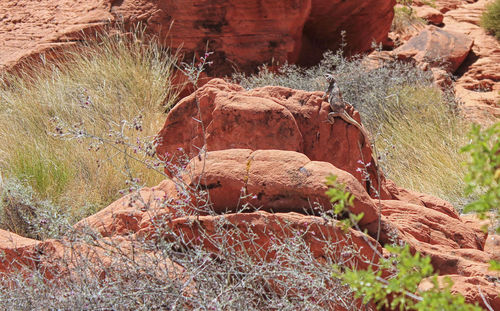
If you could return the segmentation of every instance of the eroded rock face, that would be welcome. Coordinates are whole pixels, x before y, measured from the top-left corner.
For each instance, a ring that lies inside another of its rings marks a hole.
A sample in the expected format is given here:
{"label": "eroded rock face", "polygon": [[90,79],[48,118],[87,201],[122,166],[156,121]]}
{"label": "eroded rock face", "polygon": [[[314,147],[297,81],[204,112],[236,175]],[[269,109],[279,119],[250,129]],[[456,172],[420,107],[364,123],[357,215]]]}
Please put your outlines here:
{"label": "eroded rock face", "polygon": [[[181,0],[153,1],[149,0],[59,1],[55,2],[50,0],[20,2],[1,0],[0,5],[0,62],[0,70],[16,66],[20,60],[36,56],[53,48],[60,48],[81,39],[80,30],[91,32],[105,25],[112,25],[118,22],[127,25],[140,22],[148,26],[151,32],[159,36],[163,44],[175,48],[182,47],[188,61],[195,54],[202,56],[206,50],[215,52],[211,59],[214,63],[212,75],[228,75],[234,66],[243,71],[254,71],[257,66],[273,60],[279,62],[303,62],[318,61],[325,50],[338,48],[341,42],[340,31],[346,30],[346,41],[352,54],[370,49],[372,41],[381,42],[386,40],[392,19],[395,0],[344,1],[308,0],[245,1],[237,0],[214,1],[204,0]],[[57,57],[57,52],[50,55]]]}
{"label": "eroded rock face", "polygon": [[[211,207],[216,213],[235,212],[243,205],[248,204],[262,210],[273,212],[298,212],[314,214],[318,214],[318,210],[314,208],[318,204],[327,210],[331,208],[329,199],[325,193],[328,189],[325,183],[328,176],[333,175],[337,176],[337,181],[346,186],[346,190],[352,193],[355,197],[352,212],[356,214],[363,212],[364,216],[360,223],[366,224],[377,220],[377,213],[375,205],[362,185],[350,174],[335,167],[328,162],[311,161],[303,154],[291,151],[273,150],[258,150],[253,152],[250,150],[230,149],[208,153],[205,160],[196,158],[187,166],[186,183],[191,186],[199,184],[202,188],[207,189],[213,203]],[[241,199],[242,190],[250,197]]]}
{"label": "eroded rock face", "polygon": [[[483,300],[487,301],[489,306],[494,310],[500,309],[500,297],[498,294],[498,285],[495,285],[495,282],[491,282],[480,277],[472,277],[457,275],[450,275],[448,276],[439,276],[438,281],[441,288],[445,288],[447,284],[445,280],[446,277],[450,278],[453,283],[451,290],[452,293],[458,293],[464,296],[467,302],[476,302],[481,306],[486,309],[488,308]],[[432,283],[428,280],[423,280],[419,286],[419,290],[426,290],[433,287]]]}
{"label": "eroded rock face", "polygon": [[458,31],[465,34],[474,39],[474,45],[471,52],[457,73],[459,77],[456,82],[455,88],[456,94],[465,104],[464,110],[468,118],[474,121],[484,123],[494,122],[500,118],[500,43],[493,35],[489,34],[481,27],[479,22],[486,5],[492,1],[486,0],[477,0],[479,1],[462,2],[456,9],[448,11],[444,16],[444,29]]}
{"label": "eroded rock face", "polygon": [[446,31],[430,25],[428,28],[422,31],[393,52],[401,59],[413,58],[420,63],[427,63],[435,67],[444,67],[451,72],[455,72],[465,59],[471,49],[473,44],[473,40],[467,36],[458,32]]}
{"label": "eroded rock face", "polygon": [[421,18],[431,24],[438,26],[442,24],[444,16],[441,12],[434,8],[426,6],[421,6],[423,7],[412,7],[416,12],[417,17]]}
{"label": "eroded rock face", "polygon": [[[384,256],[383,243],[407,243],[412,250],[430,256],[433,267],[440,276],[454,276],[454,292],[465,294],[467,302],[481,302],[472,284],[480,284],[486,300],[491,305],[497,305],[498,273],[488,270],[490,260],[497,258],[496,236],[488,236],[481,229],[481,221],[472,217],[462,218],[449,203],[437,198],[401,188],[389,180],[379,179],[380,186],[385,192],[381,198],[370,197],[365,180],[351,173],[350,158],[361,155],[351,140],[358,141],[361,135],[356,127],[339,120],[332,124],[325,122],[329,107],[321,98],[321,92],[304,92],[285,88],[269,87],[248,91],[219,79],[214,79],[178,104],[168,115],[158,152],[166,159],[175,160],[175,155],[187,157],[188,161],[169,179],[152,188],[143,188],[137,193],[131,193],[75,225],[76,232],[90,231],[93,244],[63,240],[35,241],[0,231],[0,248],[8,255],[0,264],[0,271],[10,272],[21,266],[30,269],[44,267],[48,277],[58,277],[53,272],[61,270],[57,260],[74,254],[75,249],[99,263],[98,278],[104,278],[115,262],[108,253],[111,243],[119,246],[120,255],[127,257],[136,252],[145,255],[154,250],[155,242],[173,243],[186,256],[190,250],[201,249],[217,260],[223,260],[224,252],[229,250],[260,262],[274,261],[287,266],[286,256],[277,253],[276,247],[289,238],[302,242],[301,247],[310,250],[309,263],[331,265],[335,263],[351,267],[366,268]],[[333,208],[326,193],[325,178],[332,173],[354,197],[350,210],[355,214],[365,214],[359,223],[360,230],[343,229],[339,222],[348,214],[340,214],[336,220],[325,213]],[[176,271],[176,278],[182,277],[184,269],[168,260],[166,271]],[[69,274],[76,265],[72,260],[66,269]],[[208,152],[198,152],[206,141]],[[152,248],[142,249],[143,243],[151,243]],[[369,146],[364,146],[361,152],[371,153]],[[271,286],[278,293],[283,288]],[[360,118],[355,112],[349,111],[356,118]]]}
{"label": "eroded rock face", "polygon": [[30,58],[35,58],[43,52],[47,52],[48,58],[56,57],[57,51],[51,54],[51,49],[60,49],[67,45],[72,45],[81,36],[77,32],[84,31],[90,31],[106,24],[113,19],[110,9],[111,5],[110,1],[86,1],[82,0],[72,1],[68,0],[58,1],[43,0],[39,1],[17,1],[1,0],[0,5],[0,49],[0,71],[14,67],[21,61]]}
{"label": "eroded rock face", "polygon": [[[376,173],[375,162],[372,156],[371,146],[364,144],[363,134],[355,127],[339,118],[333,125],[327,122],[327,115],[331,111],[328,103],[322,100],[323,92],[308,92],[279,87],[267,87],[246,91],[240,86],[226,82],[220,79],[214,79],[194,93],[180,101],[169,113],[163,128],[159,134],[158,154],[165,159],[177,158],[187,154],[190,158],[198,154],[205,141],[209,151],[239,148],[256,150],[261,149],[274,149],[294,151],[305,154],[310,160],[328,162],[356,177],[373,194],[371,187],[378,188],[379,181],[384,179],[381,172]],[[370,177],[368,183],[363,174],[364,165],[360,163],[366,163],[366,169]],[[348,111],[355,120],[361,121],[357,111]],[[198,103],[201,109],[201,118],[206,127],[202,128],[199,121]],[[382,186],[381,197],[389,198],[387,191]]]}
{"label": "eroded rock face", "polygon": [[[442,87],[453,86],[456,95],[464,104],[461,108],[465,117],[471,121],[487,125],[497,121],[500,117],[500,72],[499,68],[500,58],[500,44],[493,35],[487,33],[480,25],[480,19],[487,5],[492,0],[472,0],[468,1],[450,0],[438,0],[433,2],[434,9],[425,1],[414,1],[416,14],[434,24],[440,20],[439,29],[433,36],[425,38],[420,34],[411,33],[408,37],[396,37],[408,43],[402,52],[403,47],[392,52],[402,58],[413,58],[418,61],[420,67],[427,70],[429,66],[428,61],[424,58],[425,54],[436,56],[440,56],[444,59],[451,58],[451,66],[445,67],[446,70],[435,67],[438,63],[430,66],[437,84]],[[467,42],[458,39],[464,35],[475,42],[470,49],[467,44],[457,44],[458,41]],[[448,77],[450,70],[454,71],[455,83]],[[416,45],[425,46],[424,42],[428,42],[427,47],[423,48],[415,48]],[[380,58],[379,53],[374,53],[372,59]],[[442,13],[442,17],[434,10],[436,9]],[[435,37],[434,43],[427,39]],[[453,34],[460,33],[459,37],[447,33]],[[389,35],[396,38],[395,34]]]}

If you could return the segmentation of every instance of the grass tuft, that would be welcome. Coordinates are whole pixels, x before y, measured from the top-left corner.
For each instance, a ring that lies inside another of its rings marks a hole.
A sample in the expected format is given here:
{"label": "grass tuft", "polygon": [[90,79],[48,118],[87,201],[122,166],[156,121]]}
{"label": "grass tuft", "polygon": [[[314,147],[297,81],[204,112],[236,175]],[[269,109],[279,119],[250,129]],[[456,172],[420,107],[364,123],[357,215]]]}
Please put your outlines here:
{"label": "grass tuft", "polygon": [[391,31],[397,34],[405,34],[419,29],[423,26],[427,24],[425,20],[416,16],[415,12],[410,5],[402,5],[394,7],[394,17],[391,26]]}
{"label": "grass tuft", "polygon": [[463,194],[465,188],[464,177],[467,171],[461,163],[466,162],[466,155],[460,153],[460,148],[467,143],[468,127],[458,113],[458,103],[449,91],[442,91],[434,85],[431,73],[422,71],[410,64],[397,61],[388,61],[373,69],[368,69],[366,59],[362,58],[347,60],[341,54],[328,52],[320,64],[310,68],[301,68],[294,65],[285,65],[276,71],[271,71],[263,66],[257,74],[250,76],[237,74],[232,77],[246,88],[261,87],[267,85],[276,85],[311,91],[324,91],[327,85],[324,75],[330,73],[335,74],[345,100],[354,106],[361,114],[364,126],[370,131],[375,140],[376,149],[385,175],[403,187],[435,195],[447,200],[460,210],[474,198],[466,198]]}
{"label": "grass tuft", "polygon": [[[34,190],[41,198],[48,199],[60,206],[68,205],[74,214],[82,215],[81,210],[84,206],[105,206],[120,196],[118,191],[126,187],[123,172],[123,160],[116,151],[103,145],[92,146],[56,139],[53,134],[57,131],[52,120],[57,116],[58,120],[75,127],[83,125],[92,132],[100,135],[113,131],[125,120],[140,118],[143,124],[139,131],[124,131],[130,140],[152,140],[165,118],[165,112],[176,98],[170,83],[175,57],[168,51],[161,48],[152,41],[148,41],[142,29],[136,29],[127,35],[99,35],[66,52],[53,62],[29,63],[24,71],[0,76],[0,169],[5,178],[17,178]],[[131,163],[129,169],[145,184],[154,185],[162,178],[142,165]]]}
{"label": "grass tuft", "polygon": [[495,36],[500,41],[500,0],[496,0],[488,5],[487,5],[486,9],[483,14],[481,18],[481,26],[487,30]]}

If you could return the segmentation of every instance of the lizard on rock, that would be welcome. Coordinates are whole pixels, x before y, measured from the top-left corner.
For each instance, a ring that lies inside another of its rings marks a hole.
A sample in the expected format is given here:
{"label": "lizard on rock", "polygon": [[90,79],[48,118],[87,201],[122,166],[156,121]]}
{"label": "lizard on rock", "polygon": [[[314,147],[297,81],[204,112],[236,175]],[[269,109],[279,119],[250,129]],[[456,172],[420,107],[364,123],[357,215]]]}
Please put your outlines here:
{"label": "lizard on rock", "polygon": [[[371,145],[368,133],[364,127],[350,116],[346,111],[346,107],[351,105],[343,100],[341,92],[339,87],[333,75],[329,74],[325,76],[329,84],[322,99],[325,100],[328,96],[328,101],[330,105],[332,112],[329,113],[327,117],[329,122],[334,125],[335,117],[339,117],[346,122],[353,125],[360,130],[362,134],[364,139],[363,144],[367,143]],[[376,165],[378,166],[377,159],[373,156]]]}

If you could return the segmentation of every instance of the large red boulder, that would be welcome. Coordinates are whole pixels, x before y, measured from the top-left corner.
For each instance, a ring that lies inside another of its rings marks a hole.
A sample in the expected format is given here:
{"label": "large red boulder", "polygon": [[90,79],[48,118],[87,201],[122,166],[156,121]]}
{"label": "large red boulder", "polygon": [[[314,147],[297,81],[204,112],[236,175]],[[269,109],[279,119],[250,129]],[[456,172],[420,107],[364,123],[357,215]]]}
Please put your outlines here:
{"label": "large red boulder", "polygon": [[[320,215],[321,212],[331,209],[331,204],[327,195],[326,176],[335,175],[339,184],[345,185],[347,191],[353,194],[355,198],[351,212],[365,214],[360,223],[364,225],[375,222],[378,218],[376,205],[360,182],[347,172],[339,169],[327,162],[312,161],[303,154],[291,151],[269,150],[229,149],[207,153],[206,157],[192,159],[179,179],[165,181],[156,187],[142,189],[139,193],[125,196],[99,212],[79,222],[76,228],[91,227],[104,236],[127,235],[138,231],[159,213],[163,215],[168,214],[171,219],[194,215],[221,214],[252,210],[259,210],[271,212],[295,212]],[[204,189],[207,193],[202,197],[193,189]]]}
{"label": "large red boulder", "polygon": [[370,49],[372,41],[381,42],[386,40],[392,19],[395,0],[370,0],[366,1],[288,0],[259,1],[237,0],[214,1],[204,0],[178,0],[156,1],[147,0],[61,1],[48,0],[32,1],[18,1],[0,0],[0,70],[17,65],[20,60],[69,44],[73,44],[81,39],[81,31],[90,32],[107,25],[122,24],[128,25],[142,22],[154,34],[159,36],[161,43],[174,48],[181,48],[189,62],[195,54],[202,56],[206,50],[215,52],[211,59],[214,63],[211,74],[222,75],[230,73],[235,67],[243,71],[254,71],[257,66],[267,62],[306,62],[319,60],[325,50],[338,48],[342,40],[340,32],[345,29],[349,52],[356,53]]}
{"label": "large red boulder", "polygon": [[401,59],[405,59],[412,58],[420,63],[425,63],[429,64],[433,67],[444,67],[451,73],[455,72],[466,58],[470,51],[473,45],[473,40],[465,34],[444,30],[434,26],[429,26],[407,42],[393,52]]}
{"label": "large red boulder", "polygon": [[[294,151],[302,153],[312,160],[328,162],[352,175],[362,183],[371,195],[376,195],[374,189],[380,190],[381,198],[391,198],[385,188],[379,187],[384,179],[381,171],[376,169],[376,161],[373,157],[371,146],[364,139],[362,132],[355,126],[340,119],[331,124],[327,121],[327,115],[331,110],[329,104],[322,99],[324,92],[309,92],[281,87],[267,87],[246,91],[241,86],[218,79],[213,79],[194,93],[180,101],[168,114],[163,129],[159,132],[157,152],[161,158],[170,160],[187,156],[191,158],[197,155],[205,143],[208,151],[241,148],[254,150],[263,149],[274,149]],[[357,121],[361,122],[358,112],[348,108],[347,112]]]}
{"label": "large red boulder", "polygon": [[[246,149],[230,149],[221,151],[209,152],[205,158],[194,158],[187,167],[186,184],[192,187],[198,186],[207,190],[212,203],[210,207],[217,213],[234,212],[246,204],[262,210],[274,212],[296,212],[318,214],[317,205],[321,206],[325,210],[331,209],[331,204],[327,195],[326,178],[330,175],[337,175],[337,182],[346,186],[346,190],[354,195],[354,205],[351,210],[355,214],[364,213],[361,224],[367,224],[377,220],[377,210],[370,197],[359,181],[350,174],[337,168],[330,163],[310,160],[303,154],[291,151],[273,150],[263,150],[253,151]],[[242,198],[242,194],[248,196]]]}

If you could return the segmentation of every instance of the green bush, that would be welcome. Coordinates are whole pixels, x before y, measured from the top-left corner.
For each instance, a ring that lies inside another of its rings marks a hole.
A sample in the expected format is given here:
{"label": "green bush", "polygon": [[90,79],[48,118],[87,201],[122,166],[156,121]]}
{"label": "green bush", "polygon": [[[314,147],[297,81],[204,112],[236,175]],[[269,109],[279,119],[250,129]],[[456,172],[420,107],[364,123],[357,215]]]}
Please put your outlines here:
{"label": "green bush", "polygon": [[481,26],[493,34],[496,38],[500,40],[500,0],[496,0],[487,6],[486,9],[481,18]]}
{"label": "green bush", "polygon": [[490,212],[492,217],[497,223],[495,224],[497,233],[500,233],[500,227],[499,223],[500,219],[500,122],[499,122],[482,131],[479,126],[475,125],[470,133],[470,143],[462,149],[462,152],[466,152],[470,154],[471,158],[468,164],[469,171],[466,177],[467,186],[466,192],[470,193],[479,189],[483,192],[478,199],[465,207],[465,212],[477,212],[483,217]]}
{"label": "green bush", "polygon": [[[370,266],[367,270],[353,269],[343,266],[333,265],[333,275],[351,288],[357,298],[362,298],[364,303],[374,302],[381,309],[417,310],[421,311],[432,310],[453,311],[457,310],[470,311],[478,311],[482,309],[478,306],[465,303],[465,298],[461,295],[455,295],[450,292],[452,282],[448,278],[444,287],[437,280],[438,275],[434,272],[430,257],[424,257],[418,252],[412,254],[409,245],[402,246],[396,245],[385,245],[386,249],[392,254],[388,259],[381,256],[379,264]],[[359,229],[357,224],[364,214],[354,215],[348,211],[353,205],[354,196],[350,193],[345,191],[345,187],[336,181],[336,176],[329,176],[326,183],[330,187],[326,193],[334,206],[334,212],[340,217],[347,218],[341,222],[343,226],[354,226]],[[422,280],[427,279],[432,282],[433,287],[425,291],[420,291],[418,287]],[[389,273],[390,276],[383,277],[384,272]]]}

